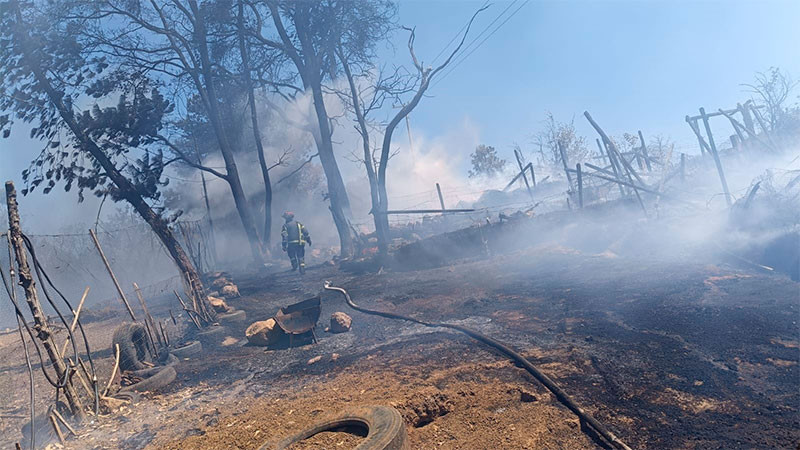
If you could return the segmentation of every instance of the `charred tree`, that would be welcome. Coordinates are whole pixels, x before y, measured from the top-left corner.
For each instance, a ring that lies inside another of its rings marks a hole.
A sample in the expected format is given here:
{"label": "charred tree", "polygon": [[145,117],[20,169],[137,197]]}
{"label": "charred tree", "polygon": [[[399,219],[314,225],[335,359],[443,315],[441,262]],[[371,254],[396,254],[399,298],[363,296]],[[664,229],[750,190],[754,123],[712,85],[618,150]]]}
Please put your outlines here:
{"label": "charred tree", "polygon": [[80,420],[84,420],[86,416],[79,397],[72,384],[68,373],[69,369],[62,358],[39,300],[35,282],[28,261],[20,225],[20,219],[17,202],[17,195],[13,183],[9,181],[5,185],[8,219],[10,234],[9,239],[13,247],[18,269],[19,283],[24,289],[26,301],[33,316],[35,331],[53,365],[56,375],[56,383],[63,384],[62,388],[68,404],[73,415]]}

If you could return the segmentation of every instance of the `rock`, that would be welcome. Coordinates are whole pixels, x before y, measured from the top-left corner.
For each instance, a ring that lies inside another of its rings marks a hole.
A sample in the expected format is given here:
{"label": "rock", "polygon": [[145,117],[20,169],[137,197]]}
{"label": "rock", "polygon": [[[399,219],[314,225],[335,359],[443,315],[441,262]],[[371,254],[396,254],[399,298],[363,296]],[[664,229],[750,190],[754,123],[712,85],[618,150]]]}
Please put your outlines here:
{"label": "rock", "polygon": [[227,299],[238,297],[241,297],[237,285],[230,283],[223,286],[220,291],[223,296]]}
{"label": "rock", "polygon": [[283,333],[282,331],[274,319],[271,318],[267,320],[255,322],[248,327],[245,332],[248,342],[253,345],[262,346],[266,346],[274,343],[279,340]]}
{"label": "rock", "polygon": [[225,313],[230,312],[231,308],[227,304],[222,298],[215,297],[210,295],[208,298],[209,303],[214,309],[218,313]]}
{"label": "rock", "polygon": [[339,359],[340,355],[337,353],[333,353],[331,356],[331,361],[335,361]]}
{"label": "rock", "polygon": [[333,333],[341,333],[349,331],[351,327],[352,321],[351,317],[346,314],[342,312],[334,312],[331,316],[330,322],[330,326],[329,330]]}
{"label": "rock", "polygon": [[320,355],[317,356],[312,358],[308,360],[307,364],[310,365],[314,364],[318,362],[322,359],[322,356]]}
{"label": "rock", "polygon": [[520,390],[520,398],[521,402],[535,402],[537,399],[535,395],[531,393],[524,390]]}
{"label": "rock", "polygon": [[218,289],[228,284],[233,284],[231,280],[226,277],[222,276],[221,277],[214,279],[212,283],[212,286]]}

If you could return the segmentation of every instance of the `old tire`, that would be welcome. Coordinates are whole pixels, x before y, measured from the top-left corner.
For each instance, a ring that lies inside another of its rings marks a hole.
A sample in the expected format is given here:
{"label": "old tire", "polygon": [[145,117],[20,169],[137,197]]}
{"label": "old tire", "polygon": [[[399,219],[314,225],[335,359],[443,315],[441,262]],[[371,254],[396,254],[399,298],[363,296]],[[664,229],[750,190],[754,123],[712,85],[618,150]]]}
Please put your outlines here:
{"label": "old tire", "polygon": [[112,339],[112,354],[114,354],[116,345],[119,345],[120,353],[119,366],[122,371],[131,371],[145,369],[149,367],[141,362],[147,360],[148,347],[148,340],[145,327],[139,323],[124,323],[115,329]]}
{"label": "old tire", "polygon": [[120,392],[134,391],[138,392],[151,391],[156,391],[166,386],[175,380],[177,375],[177,374],[173,366],[167,366],[153,375],[139,382],[121,389]]}
{"label": "old tire", "polygon": [[180,359],[192,357],[202,353],[203,348],[200,341],[195,340],[189,342],[185,344],[180,347],[170,350],[170,353]]}
{"label": "old tire", "polygon": [[223,323],[242,322],[246,320],[246,315],[245,311],[241,310],[237,310],[229,313],[219,314],[217,316],[217,320],[219,323]]}
{"label": "old tire", "polygon": [[342,413],[328,420],[319,422],[294,435],[275,444],[267,443],[261,446],[259,450],[283,450],[294,444],[324,431],[329,431],[348,426],[354,426],[365,427],[368,431],[366,438],[357,446],[355,450],[404,450],[408,449],[405,424],[399,412],[394,408],[383,406],[363,406],[348,409]]}

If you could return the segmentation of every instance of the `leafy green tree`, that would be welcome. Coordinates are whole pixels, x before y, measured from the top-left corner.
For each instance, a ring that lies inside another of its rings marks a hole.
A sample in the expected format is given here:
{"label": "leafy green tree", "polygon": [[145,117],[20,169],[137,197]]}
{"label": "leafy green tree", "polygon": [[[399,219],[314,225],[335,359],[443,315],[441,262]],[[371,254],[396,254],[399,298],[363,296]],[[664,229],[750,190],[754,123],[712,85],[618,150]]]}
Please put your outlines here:
{"label": "leafy green tree", "polygon": [[471,159],[472,168],[468,173],[469,177],[472,178],[480,176],[493,177],[501,173],[505,166],[507,161],[498,157],[494,147],[481,144],[477,146],[474,152],[470,155]]}

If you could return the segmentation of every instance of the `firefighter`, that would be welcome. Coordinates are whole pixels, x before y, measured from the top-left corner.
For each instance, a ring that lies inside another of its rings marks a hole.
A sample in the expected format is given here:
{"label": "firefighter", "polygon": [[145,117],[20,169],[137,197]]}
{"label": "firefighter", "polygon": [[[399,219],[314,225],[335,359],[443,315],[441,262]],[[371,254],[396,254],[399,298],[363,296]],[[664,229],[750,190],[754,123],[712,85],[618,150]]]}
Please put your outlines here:
{"label": "firefighter", "polygon": [[281,233],[282,239],[282,250],[287,253],[291,262],[293,271],[299,270],[301,274],[305,273],[305,261],[304,263],[305,244],[312,245],[311,239],[307,230],[301,223],[294,220],[294,213],[287,211],[282,216],[285,220]]}

